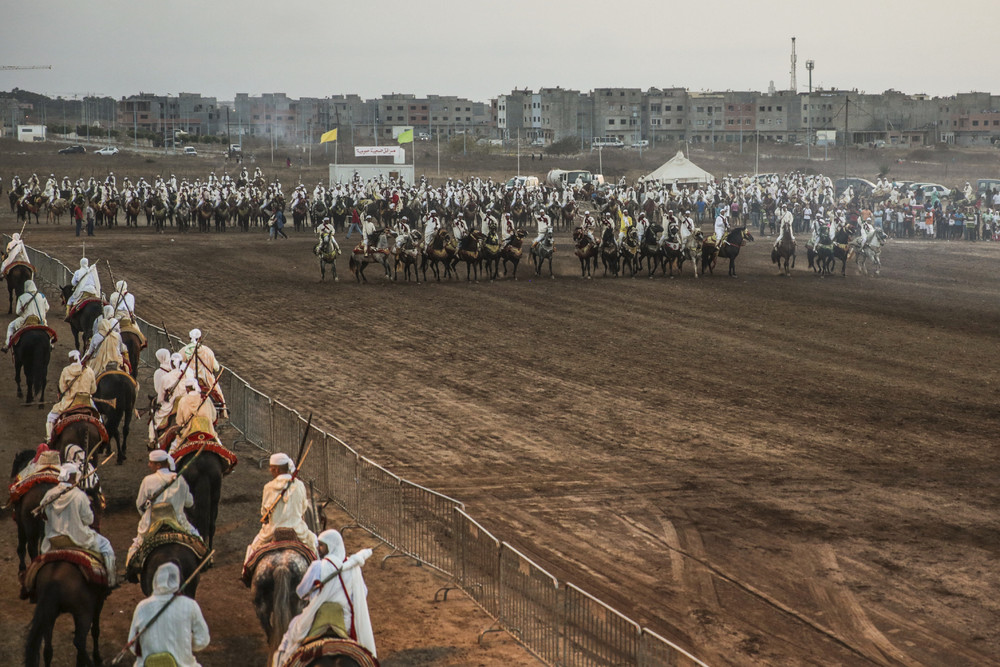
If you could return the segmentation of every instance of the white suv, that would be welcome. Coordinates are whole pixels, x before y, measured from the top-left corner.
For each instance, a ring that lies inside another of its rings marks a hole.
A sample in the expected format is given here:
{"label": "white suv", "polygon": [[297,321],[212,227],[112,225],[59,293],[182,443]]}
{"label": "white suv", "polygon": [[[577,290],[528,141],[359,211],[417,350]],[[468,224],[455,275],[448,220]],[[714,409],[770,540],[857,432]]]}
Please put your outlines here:
{"label": "white suv", "polygon": [[196,156],[198,155],[197,151],[194,147],[190,146],[188,146],[183,149],[183,154],[186,155],[192,156]]}

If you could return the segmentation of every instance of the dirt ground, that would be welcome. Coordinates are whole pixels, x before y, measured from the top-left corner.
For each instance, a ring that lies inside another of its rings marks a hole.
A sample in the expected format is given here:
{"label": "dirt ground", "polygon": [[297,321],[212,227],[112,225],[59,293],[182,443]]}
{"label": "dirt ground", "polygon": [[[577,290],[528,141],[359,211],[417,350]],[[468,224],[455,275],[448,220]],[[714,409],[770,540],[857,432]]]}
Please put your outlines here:
{"label": "dirt ground", "polygon": [[[517,281],[392,284],[371,270],[368,285],[355,286],[341,261],[341,282],[320,283],[308,232],[270,243],[263,234],[156,235],[145,229],[101,231],[86,244],[90,258],[110,259],[116,276],[129,279],[141,316],[180,332],[200,326],[220,358],[261,390],[316,418],[364,454],[401,476],[463,501],[472,516],[565,582],[572,582],[714,665],[979,665],[1000,663],[997,491],[997,367],[989,359],[998,342],[997,244],[892,240],[883,254],[883,277],[816,278],[800,264],[791,278],[780,278],[769,259],[770,239],[760,238],[741,252],[735,281],[722,270],[706,278],[581,280],[566,237],[557,235],[556,278],[533,279],[523,264]],[[383,568],[367,566],[376,636],[386,665],[509,665],[535,662],[509,638],[490,635],[481,648],[475,637],[490,621],[460,596],[433,604],[437,578],[394,558]],[[214,637],[205,665],[244,664],[247,651],[265,655],[247,591],[235,579],[264,476],[246,460],[226,483],[220,564],[198,591]],[[124,468],[109,469],[112,543],[124,552],[137,518],[131,507],[141,474],[138,452]],[[15,405],[11,382],[2,383],[5,460],[43,433],[44,411]],[[138,595],[133,585],[114,593],[105,611],[104,654],[113,656]],[[74,264],[81,247],[67,225],[30,227],[27,241]],[[31,608],[8,591],[0,612],[0,652],[16,650]],[[0,578],[15,580],[13,526],[0,533]],[[359,531],[347,531],[350,550],[375,543]],[[68,326],[56,324],[62,338],[54,360],[64,359]],[[0,230],[16,231],[12,215],[4,210]]]}

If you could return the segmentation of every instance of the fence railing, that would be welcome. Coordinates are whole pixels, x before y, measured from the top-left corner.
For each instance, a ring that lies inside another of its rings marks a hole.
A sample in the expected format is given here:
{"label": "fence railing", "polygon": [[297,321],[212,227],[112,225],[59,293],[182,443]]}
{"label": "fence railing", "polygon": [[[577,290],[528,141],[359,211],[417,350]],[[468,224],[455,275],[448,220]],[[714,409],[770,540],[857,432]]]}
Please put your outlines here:
{"label": "fence railing", "polygon": [[[338,437],[310,424],[310,434],[319,463],[313,462],[303,477],[365,529],[400,552],[444,573],[503,628],[546,664],[570,667],[617,665],[701,667],[705,664],[672,642],[638,624],[572,584],[561,584],[557,579],[512,546],[497,539],[466,513],[463,503],[403,479],[359,453]],[[226,398],[230,425],[241,433],[242,439],[265,452],[297,452],[307,422],[297,411],[260,392],[227,367],[218,383]],[[138,317],[136,323],[149,342],[140,359],[147,365],[156,366],[155,351],[161,348],[178,350],[185,342]],[[56,286],[69,284],[73,272],[46,253],[28,248],[37,278]]]}

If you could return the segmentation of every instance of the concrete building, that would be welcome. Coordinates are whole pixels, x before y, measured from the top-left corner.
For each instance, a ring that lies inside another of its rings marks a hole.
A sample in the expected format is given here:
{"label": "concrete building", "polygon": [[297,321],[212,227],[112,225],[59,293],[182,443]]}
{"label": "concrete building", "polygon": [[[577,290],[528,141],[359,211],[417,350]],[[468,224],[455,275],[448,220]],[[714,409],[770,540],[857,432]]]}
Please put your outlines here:
{"label": "concrete building", "polygon": [[591,115],[592,137],[616,138],[629,145],[641,139],[642,117],[642,109],[644,105],[644,94],[640,88],[598,88],[591,91]]}
{"label": "concrete building", "polygon": [[643,103],[642,138],[650,141],[650,145],[684,141],[686,137],[686,123],[688,93],[686,89],[680,88],[668,88],[664,89],[650,88],[645,94]]}
{"label": "concrete building", "polygon": [[177,96],[157,95],[144,93],[122,98],[117,105],[117,123],[120,127],[153,132],[160,132],[178,130],[194,135],[212,135],[225,133],[226,128],[224,107],[220,108],[216,98],[203,96],[198,93],[182,93]]}

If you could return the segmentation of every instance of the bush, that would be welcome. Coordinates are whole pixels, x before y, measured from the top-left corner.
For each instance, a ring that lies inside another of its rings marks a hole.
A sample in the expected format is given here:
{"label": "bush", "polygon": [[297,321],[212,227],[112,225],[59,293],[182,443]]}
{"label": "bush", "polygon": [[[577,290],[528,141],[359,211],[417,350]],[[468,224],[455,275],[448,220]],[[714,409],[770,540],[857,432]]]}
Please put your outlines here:
{"label": "bush", "polygon": [[545,148],[545,153],[549,155],[563,155],[574,154],[580,152],[581,141],[579,136],[568,136],[554,142]]}

